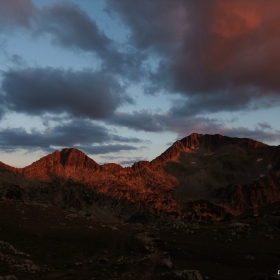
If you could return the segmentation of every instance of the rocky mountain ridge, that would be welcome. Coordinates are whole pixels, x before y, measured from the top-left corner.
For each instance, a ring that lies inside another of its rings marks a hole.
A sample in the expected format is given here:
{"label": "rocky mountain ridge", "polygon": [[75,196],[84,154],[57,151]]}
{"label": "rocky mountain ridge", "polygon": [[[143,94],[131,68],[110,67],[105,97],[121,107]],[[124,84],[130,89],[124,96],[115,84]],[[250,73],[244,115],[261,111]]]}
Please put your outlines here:
{"label": "rocky mountain ridge", "polygon": [[[146,211],[159,215],[169,214],[177,217],[195,219],[208,218],[220,220],[226,216],[239,214],[256,204],[260,205],[280,200],[280,147],[272,146],[247,138],[233,138],[216,134],[212,135],[205,135],[194,133],[177,141],[162,154],[150,162],[142,161],[135,163],[130,167],[123,167],[115,163],[100,165],[77,149],[69,148],[54,152],[24,168],[14,168],[4,164],[0,165],[1,178],[0,185],[0,195],[12,198],[45,201],[65,207],[72,207],[89,213],[103,216],[110,215],[124,220],[130,218],[140,212]],[[202,200],[208,203],[194,202]],[[203,211],[198,210],[204,207]]]}

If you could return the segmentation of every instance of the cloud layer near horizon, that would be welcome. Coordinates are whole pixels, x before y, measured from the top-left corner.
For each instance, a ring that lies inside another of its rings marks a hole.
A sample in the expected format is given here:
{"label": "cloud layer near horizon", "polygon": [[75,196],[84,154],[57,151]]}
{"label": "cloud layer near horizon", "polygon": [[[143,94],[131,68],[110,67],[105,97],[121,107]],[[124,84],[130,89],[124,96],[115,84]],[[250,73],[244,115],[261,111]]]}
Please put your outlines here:
{"label": "cloud layer near horizon", "polygon": [[[214,133],[253,138],[265,141],[280,141],[280,133],[264,121],[255,124],[255,128],[241,127],[230,127],[222,121],[211,117],[212,113],[252,111],[280,107],[280,57],[278,53],[280,46],[280,4],[274,0],[263,1],[249,0],[225,1],[221,0],[205,1],[164,0],[122,1],[107,0],[105,12],[114,20],[120,21],[128,34],[121,43],[114,40],[103,30],[97,19],[92,18],[88,12],[80,6],[69,1],[50,4],[38,9],[34,0],[2,0],[0,4],[0,34],[22,32],[32,40],[44,38],[55,47],[72,52],[87,53],[100,66],[96,68],[80,70],[24,65],[15,66],[2,70],[0,90],[0,119],[13,112],[44,118],[51,114],[65,114],[72,125],[79,122],[86,132],[90,123],[92,133],[97,136],[93,140],[90,133],[85,133],[89,140],[70,141],[75,130],[69,129],[69,122],[57,123],[51,129],[53,133],[51,137],[46,136],[49,126],[42,132],[35,129],[28,134],[24,128],[3,128],[0,133],[0,142],[3,149],[24,148],[40,148],[47,151],[52,146],[80,145],[92,153],[116,151],[137,149],[136,146],[116,143],[132,143],[131,138],[111,135],[105,127],[93,122],[100,121],[105,125],[125,127],[134,131],[159,132],[169,131],[175,132],[180,138],[191,132]],[[131,84],[142,86],[145,93],[156,96],[160,92],[171,98],[179,98],[179,102],[174,102],[166,112],[156,112],[145,109],[126,112],[119,109],[123,106],[137,103],[128,88]],[[11,53],[15,63],[25,59]],[[102,147],[94,146],[98,143],[104,143]],[[135,143],[143,141],[135,137]]]}
{"label": "cloud layer near horizon", "polygon": [[107,144],[111,142],[124,143],[122,142],[131,143],[144,143],[141,139],[134,137],[125,137],[114,134],[109,130],[88,120],[82,120],[76,119],[67,123],[63,123],[47,129],[43,131],[40,131],[36,129],[32,129],[31,132],[27,132],[24,128],[10,128],[2,129],[0,140],[0,149],[6,151],[14,151],[17,149],[26,149],[33,150],[39,147],[44,151],[49,153],[56,147],[62,148],[67,147],[75,147],[84,151],[90,154],[101,154],[121,151],[124,150],[136,150],[137,148],[131,145],[123,144]]}

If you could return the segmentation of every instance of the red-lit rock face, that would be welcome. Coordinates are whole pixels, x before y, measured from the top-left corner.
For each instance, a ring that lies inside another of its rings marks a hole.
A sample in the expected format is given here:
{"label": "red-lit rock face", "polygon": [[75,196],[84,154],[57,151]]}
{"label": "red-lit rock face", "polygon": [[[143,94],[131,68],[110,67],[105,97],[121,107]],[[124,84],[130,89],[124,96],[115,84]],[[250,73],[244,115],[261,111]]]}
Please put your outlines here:
{"label": "red-lit rock face", "polygon": [[56,176],[64,178],[68,178],[74,175],[80,174],[82,173],[86,174],[94,172],[100,169],[100,166],[93,160],[80,151],[76,149],[63,149],[61,152],[57,151],[37,161],[23,169],[22,171],[25,177],[30,178],[37,178],[43,180],[49,180],[52,176]]}
{"label": "red-lit rock face", "polygon": [[132,167],[124,168],[116,164],[109,164],[99,165],[80,151],[73,149],[64,149],[60,152],[56,152],[43,158],[22,170],[23,175],[28,178],[35,178],[44,181],[52,181],[54,177],[66,179],[70,179],[75,182],[85,185],[99,193],[104,194],[116,199],[120,199],[131,202],[139,206],[146,206],[157,211],[174,212],[180,212],[180,204],[176,201],[172,199],[172,192],[177,183],[176,179],[161,168],[156,170],[152,169],[149,162],[143,162],[135,163]]}
{"label": "red-lit rock face", "polygon": [[223,204],[229,207],[234,214],[241,214],[244,210],[253,206],[258,206],[275,202],[280,200],[280,172],[278,171],[270,174],[251,183],[242,185],[233,184],[226,187],[217,191],[216,197],[223,201]]}
{"label": "red-lit rock face", "polygon": [[[86,201],[92,201],[93,194],[89,194],[87,190],[122,203],[129,203],[139,209],[146,209],[161,213],[171,213],[175,215],[186,216],[190,213],[191,218],[199,216],[207,218],[222,219],[229,211],[234,214],[240,213],[245,209],[255,204],[264,204],[280,200],[279,194],[280,178],[279,172],[280,166],[280,148],[268,146],[262,143],[249,139],[232,138],[219,135],[204,135],[195,133],[176,142],[162,154],[150,162],[146,161],[137,162],[125,168],[115,163],[100,165],[77,149],[65,149],[53,153],[22,169],[13,168],[2,164],[0,170],[4,170],[2,181],[6,178],[16,176],[24,179],[9,179],[9,183],[18,182],[19,187],[24,186],[26,196],[31,190],[30,183],[32,187],[32,194],[35,198],[38,192],[43,200],[44,192],[39,188],[43,184],[52,184],[55,200],[63,205],[70,195],[69,186],[77,184],[84,187],[83,195],[79,194],[78,188],[71,187],[71,201],[88,208]],[[194,203],[189,209],[190,202],[198,201],[202,199],[213,203]],[[59,188],[64,188],[63,192],[56,193]],[[49,193],[50,201],[53,195]]]}

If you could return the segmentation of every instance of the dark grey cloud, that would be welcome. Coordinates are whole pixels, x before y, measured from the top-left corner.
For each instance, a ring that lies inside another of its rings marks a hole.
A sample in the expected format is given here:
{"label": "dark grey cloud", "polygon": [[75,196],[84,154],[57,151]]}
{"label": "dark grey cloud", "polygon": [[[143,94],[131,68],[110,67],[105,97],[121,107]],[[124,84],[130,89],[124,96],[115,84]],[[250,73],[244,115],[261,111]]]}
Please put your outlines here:
{"label": "dark grey cloud", "polygon": [[44,131],[40,131],[37,129],[32,129],[31,132],[27,132],[24,128],[5,128],[0,131],[0,146],[2,150],[25,149],[29,149],[33,150],[40,149],[44,150],[48,152],[52,150],[51,146],[70,147],[74,146],[78,144],[88,144],[104,142],[109,140],[109,135],[108,130],[98,125],[96,125],[88,121],[75,120],[67,124],[58,125],[52,128],[48,128]]}
{"label": "dark grey cloud", "polygon": [[3,99],[0,93],[0,122],[1,120],[6,113],[6,109],[3,105]]}
{"label": "dark grey cloud", "polygon": [[66,48],[94,53],[100,60],[102,64],[102,69],[108,73],[116,73],[129,81],[140,81],[144,73],[141,65],[145,55],[138,52],[137,53],[130,47],[126,47],[125,51],[121,50],[117,43],[107,37],[103,31],[98,26],[94,19],[89,16],[86,11],[82,10],[79,6],[70,2],[63,2],[59,3],[55,3],[44,7],[37,13],[37,21],[33,33],[35,37],[41,36],[50,35],[53,44]]}
{"label": "dark grey cloud", "polygon": [[39,11],[37,16],[38,20],[38,26],[35,32],[35,36],[43,35],[47,33],[52,35],[53,43],[65,47],[71,47],[89,51],[94,51],[98,53],[107,52],[110,46],[111,41],[98,27],[95,21],[89,17],[87,13],[78,6],[70,2],[62,2],[49,5],[44,7]]}
{"label": "dark grey cloud", "polygon": [[27,66],[27,62],[23,59],[23,57],[17,54],[13,54],[10,58],[9,56],[9,61],[15,65],[15,66],[20,67],[25,67]]}
{"label": "dark grey cloud", "polygon": [[120,16],[126,26],[131,31],[129,40],[137,49],[155,51],[153,52],[168,53],[173,52],[180,42],[185,31],[188,27],[187,16],[184,4],[185,1],[180,0],[172,1],[167,0],[143,1],[138,0],[134,1],[125,0],[121,1],[107,0],[107,6],[106,11],[113,16]]}
{"label": "dark grey cloud", "polygon": [[20,27],[24,27],[29,28],[30,26],[31,19],[34,17],[36,10],[31,0],[1,0],[0,3],[0,31],[4,29],[5,28],[9,28]]}
{"label": "dark grey cloud", "polygon": [[[105,143],[119,142],[136,143],[140,143],[143,141],[138,138],[124,137],[117,137],[117,135],[112,133],[106,128],[87,120],[76,119],[66,123],[62,123],[53,127],[49,127],[41,131],[37,129],[32,129],[29,133],[23,128],[5,128],[0,131],[0,144],[1,150],[7,151],[11,151],[15,149],[21,149],[34,150],[41,149],[48,152],[53,150],[52,146],[61,147],[74,147],[81,148],[85,151],[93,153],[93,151],[100,151],[100,153],[107,153],[114,151],[122,150],[137,149],[131,145],[115,144],[105,145]],[[100,144],[97,146],[92,146],[92,145]],[[106,152],[106,147],[108,148]]]}
{"label": "dark grey cloud", "polygon": [[45,130],[44,134],[47,138],[50,137],[49,142],[53,145],[64,147],[70,147],[79,144],[85,145],[85,144],[89,145],[93,143],[103,143],[111,140],[111,136],[109,130],[102,126],[95,124],[90,121],[80,120],[72,120],[71,122],[64,124],[57,125],[52,128],[51,127]]}
{"label": "dark grey cloud", "polygon": [[141,143],[144,142],[140,139],[136,137],[126,137],[118,135],[112,135],[111,138],[112,141],[120,142],[135,143]]}
{"label": "dark grey cloud", "polygon": [[171,94],[180,92],[188,100],[180,107],[190,115],[204,113],[224,111],[236,111],[249,108],[254,110],[265,107],[279,106],[280,82],[279,78],[280,70],[280,57],[277,50],[280,46],[279,36],[280,30],[280,15],[278,2],[272,0],[264,2],[251,0],[245,1],[225,1],[221,0],[205,1],[158,0],[152,1],[116,1],[108,0],[108,11],[112,14],[117,14],[130,29],[129,43],[137,48],[141,52],[153,51],[153,54],[158,56],[159,64],[157,68],[150,73],[151,84],[146,88],[146,92],[151,93],[163,89]]}
{"label": "dark grey cloud", "polygon": [[108,122],[115,125],[121,126],[125,126],[129,128],[133,129],[137,131],[142,130],[144,131],[157,132],[163,131],[163,127],[161,123],[160,124],[160,120],[157,116],[159,115],[146,111],[148,110],[143,110],[139,112],[135,111],[131,113],[116,112],[112,118],[108,119]]}
{"label": "dark grey cloud", "polygon": [[65,112],[76,117],[88,117],[92,119],[105,119],[113,115],[114,111],[121,105],[125,103],[133,103],[132,99],[125,93],[125,88],[122,87],[114,76],[98,72],[94,72],[87,70],[76,72],[50,68],[28,68],[21,70],[9,70],[3,74],[2,90],[4,93],[4,102],[7,109],[18,112],[22,112],[31,115],[41,115],[47,112],[56,114]]}
{"label": "dark grey cloud", "polygon": [[48,152],[53,151],[50,147],[49,137],[44,137],[44,135],[40,132],[39,131],[34,129],[31,133],[27,133],[27,131],[23,128],[5,128],[0,131],[0,148],[2,151],[9,152],[13,152],[16,150],[20,149],[35,150],[40,148]]}
{"label": "dark grey cloud", "polygon": [[182,100],[180,104],[172,107],[170,110],[174,115],[191,116],[202,114],[221,112],[228,112],[245,110],[246,111],[252,111],[263,108],[268,108],[278,106],[280,105],[280,99],[277,95],[273,94],[269,96],[263,96],[261,92],[258,88],[253,88],[243,87],[229,90],[210,91],[206,94],[202,93],[203,94],[197,93],[197,94]]}
{"label": "dark grey cloud", "polygon": [[272,130],[272,126],[266,122],[261,122],[263,123],[258,123],[258,125],[261,129],[268,130]]}
{"label": "dark grey cloud", "polygon": [[95,20],[88,15],[87,11],[82,9],[77,5],[69,1],[53,2],[40,9],[34,6],[31,0],[0,0],[0,31],[13,29],[17,31],[17,28],[24,27],[29,31],[28,35],[32,35],[32,39],[40,37],[50,39],[53,44],[60,47],[69,49],[75,52],[79,51],[93,53],[92,60],[99,60],[102,70],[108,73],[112,73],[122,75],[122,79],[125,79],[127,83],[133,81],[141,81],[145,73],[142,63],[147,56],[130,46],[126,45],[121,45],[106,36],[106,35],[97,24]]}

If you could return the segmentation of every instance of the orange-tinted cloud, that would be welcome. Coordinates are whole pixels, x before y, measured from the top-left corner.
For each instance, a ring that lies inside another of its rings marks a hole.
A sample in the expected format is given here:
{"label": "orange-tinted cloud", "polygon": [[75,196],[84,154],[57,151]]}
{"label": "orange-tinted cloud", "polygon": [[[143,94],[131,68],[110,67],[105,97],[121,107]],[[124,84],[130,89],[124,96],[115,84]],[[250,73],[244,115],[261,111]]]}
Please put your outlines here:
{"label": "orange-tinted cloud", "polygon": [[30,22],[30,19],[35,11],[35,8],[31,0],[1,0],[0,3],[0,22],[1,24],[0,29],[7,26],[12,26],[16,25],[25,26],[29,26]]}
{"label": "orange-tinted cloud", "polygon": [[280,34],[280,3],[276,1],[224,1],[215,1],[215,7],[211,19],[209,31],[211,34],[210,40],[207,39],[208,47],[203,55],[205,64],[210,61],[211,66],[213,70],[212,75],[217,72],[227,71],[230,76],[230,82],[236,84],[245,84],[271,88],[269,89],[280,90],[280,85],[278,81],[280,56],[278,54],[278,50],[280,46],[280,40],[278,39]]}
{"label": "orange-tinted cloud", "polygon": [[[168,88],[169,92],[179,92],[187,97],[186,102],[179,108],[172,108],[173,113],[190,115],[209,112],[230,111],[276,106],[280,103],[279,97],[280,93],[280,58],[279,54],[280,44],[280,1],[230,1],[217,0],[208,2],[202,1],[188,2],[183,6],[186,10],[189,29],[186,29],[178,48],[173,50],[172,54],[165,53],[167,58],[160,68],[157,74],[153,74],[153,82],[162,83],[163,88]],[[271,92],[268,97],[267,92]]]}
{"label": "orange-tinted cloud", "polygon": [[216,1],[216,7],[214,8],[213,21],[211,25],[211,31],[220,35],[225,38],[230,39],[234,39],[239,37],[255,29],[259,28],[261,24],[262,16],[256,7],[256,5],[249,1],[244,2],[236,1]]}

